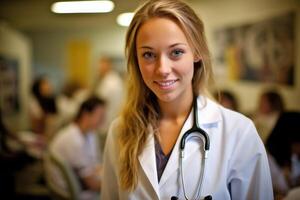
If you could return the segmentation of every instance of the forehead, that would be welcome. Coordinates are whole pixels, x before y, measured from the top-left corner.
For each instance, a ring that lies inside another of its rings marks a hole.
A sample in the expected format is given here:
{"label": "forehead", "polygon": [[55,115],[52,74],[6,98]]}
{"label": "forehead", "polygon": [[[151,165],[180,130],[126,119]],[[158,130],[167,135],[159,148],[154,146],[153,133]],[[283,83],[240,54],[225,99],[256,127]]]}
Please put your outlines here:
{"label": "forehead", "polygon": [[148,20],[143,23],[140,27],[137,33],[136,41],[137,45],[147,42],[160,42],[159,39],[163,39],[165,41],[167,40],[172,43],[172,42],[176,43],[180,42],[181,43],[187,43],[187,39],[185,34],[181,27],[173,20],[163,17],[156,17]]}
{"label": "forehead", "polygon": [[95,109],[94,111],[97,112],[101,112],[105,110],[105,107],[102,105],[98,105]]}
{"label": "forehead", "polygon": [[94,115],[94,114],[103,112],[105,109],[103,105],[98,105],[95,107],[94,108],[91,112],[87,112],[88,115]]}

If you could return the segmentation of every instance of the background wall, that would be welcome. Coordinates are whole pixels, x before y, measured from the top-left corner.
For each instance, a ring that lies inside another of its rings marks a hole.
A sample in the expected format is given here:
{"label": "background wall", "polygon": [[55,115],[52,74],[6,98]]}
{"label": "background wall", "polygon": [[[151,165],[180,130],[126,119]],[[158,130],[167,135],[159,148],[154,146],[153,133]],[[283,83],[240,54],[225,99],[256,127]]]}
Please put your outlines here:
{"label": "background wall", "polygon": [[[215,1],[199,1],[196,5],[198,13],[203,19],[206,24],[206,28],[208,39],[211,49],[212,55],[216,50],[217,46],[214,46],[214,43],[212,35],[213,31],[228,26],[237,26],[249,23],[256,22],[267,19],[271,17],[276,16],[293,11],[296,13],[295,36],[296,36],[295,45],[295,86],[289,87],[279,86],[280,91],[283,95],[288,109],[293,109],[300,110],[300,57],[298,56],[300,44],[300,1],[288,0],[283,1],[279,0],[235,0],[219,1],[213,0]],[[264,88],[272,87],[272,84],[264,84],[252,82],[240,81],[242,82],[237,82],[225,80],[219,75],[217,78],[217,85],[221,88],[228,88],[236,93],[240,102],[241,109],[246,112],[250,112],[255,109],[258,99],[258,97]]]}
{"label": "background wall", "polygon": [[[124,58],[124,41],[126,30],[124,27],[117,27],[111,28],[96,26],[92,28],[86,29],[79,28],[70,30],[66,29],[24,31],[25,36],[17,31],[2,25],[0,27],[0,51],[6,54],[20,57],[21,63],[21,83],[22,113],[26,113],[26,108],[29,85],[34,77],[42,74],[46,74],[54,85],[57,92],[61,89],[69,77],[68,71],[70,68],[68,46],[72,43],[79,41],[86,43],[88,49],[84,50],[85,55],[88,60],[84,64],[89,77],[86,84],[91,85],[95,80],[97,73],[96,71],[99,58],[103,55],[110,55],[122,59]],[[300,110],[300,58],[298,55],[300,44],[300,2],[295,0],[222,0],[192,0],[188,1],[202,18],[205,23],[207,38],[212,54],[217,50],[213,36],[214,31],[227,26],[237,26],[249,23],[254,23],[277,15],[286,13],[292,10],[296,13],[295,36],[296,36],[295,47],[295,82],[294,86],[278,86],[287,104],[287,109],[293,109]],[[228,88],[235,92],[239,101],[241,110],[248,113],[255,109],[260,92],[266,87],[273,86],[270,84],[262,84],[258,82],[240,81],[230,81],[217,73],[217,88]],[[124,63],[118,70],[125,72],[126,67]],[[26,121],[25,115],[22,114],[21,121]]]}
{"label": "background wall", "polygon": [[[106,29],[103,27],[95,27],[95,29],[71,31],[51,31],[25,32],[31,39],[33,46],[33,77],[42,74],[48,74],[54,85],[57,91],[60,89],[68,78],[67,69],[69,64],[68,61],[68,46],[71,42],[80,41],[84,41],[90,44],[89,56],[90,62],[90,66],[81,66],[89,68],[90,78],[87,83],[88,85],[92,84],[97,74],[96,70],[99,58],[103,55],[110,55],[114,57],[119,57],[124,58],[124,41],[126,30],[124,27],[117,27],[114,29]],[[123,69],[125,71],[125,65]]]}
{"label": "background wall", "polygon": [[27,109],[27,105],[29,94],[29,86],[31,79],[31,44],[28,38],[18,31],[12,28],[3,22],[0,22],[0,55],[5,56],[6,58],[18,60],[18,67],[19,76],[18,74],[19,82],[19,89],[18,94],[20,105],[20,111],[18,114],[5,116],[5,117],[11,126],[12,130],[18,127],[17,124],[21,126],[18,128],[25,128],[27,124],[27,115],[26,117]]}
{"label": "background wall", "polygon": [[[66,60],[66,47],[69,40],[86,40],[91,44],[90,65],[85,67],[90,67],[91,78],[89,84],[93,82],[98,59],[101,55],[106,54],[123,57],[124,40],[126,28],[119,27],[112,30],[108,30],[103,27],[95,27],[95,30],[81,30],[69,32],[61,32],[58,30],[54,32],[30,32],[26,34],[31,38],[33,45],[33,65],[35,74],[40,73],[48,73],[54,80],[57,90],[61,87],[67,75],[60,72],[65,70],[67,65]],[[299,8],[299,2],[292,0],[228,0],[224,1],[210,0],[205,0],[201,1],[195,1],[189,2],[203,19],[205,23],[208,42],[213,55],[216,50],[212,34],[216,30],[228,26],[236,26],[250,23],[254,23],[281,14],[286,13],[292,10],[296,12],[296,47],[295,52],[299,51],[300,41],[299,36],[300,31]],[[239,101],[241,110],[249,113],[255,109],[259,95],[264,88],[270,86],[270,84],[263,84],[256,82],[239,81],[239,82],[227,80],[218,75],[217,80],[217,86],[221,88],[229,88],[236,93]],[[284,96],[288,109],[295,109],[300,110],[300,58],[296,55],[295,60],[296,65],[295,78],[296,76],[295,85],[291,87],[279,86],[280,90]]]}

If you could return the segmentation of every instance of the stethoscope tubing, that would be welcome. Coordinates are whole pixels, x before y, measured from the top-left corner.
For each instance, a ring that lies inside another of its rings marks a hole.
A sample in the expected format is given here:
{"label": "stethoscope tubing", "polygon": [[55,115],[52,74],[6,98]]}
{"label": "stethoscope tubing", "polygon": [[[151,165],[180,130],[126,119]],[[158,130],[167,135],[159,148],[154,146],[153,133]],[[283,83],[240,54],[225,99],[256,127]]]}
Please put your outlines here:
{"label": "stethoscope tubing", "polygon": [[[206,160],[208,157],[208,151],[206,150],[204,150],[204,156],[202,158],[201,166],[201,170],[200,174],[199,183],[197,189],[197,194],[195,200],[200,199],[200,196],[202,192],[203,181],[205,177],[205,172]],[[184,193],[185,200],[189,200],[189,198],[187,196],[185,188],[184,176],[183,169],[183,168],[184,150],[184,149],[180,151],[180,164],[179,162],[180,174],[181,182],[183,190],[183,195]],[[195,137],[199,137],[197,136],[192,136]]]}
{"label": "stethoscope tubing", "polygon": [[183,162],[185,146],[186,142],[189,137],[190,134],[194,133],[198,133],[198,135],[197,136],[193,135],[192,137],[197,137],[201,139],[202,142],[203,140],[204,146],[204,152],[203,150],[204,156],[202,157],[201,168],[200,177],[198,186],[197,191],[196,199],[199,199],[201,195],[203,182],[205,175],[205,168],[206,160],[208,157],[208,152],[210,148],[210,140],[208,135],[203,129],[202,130],[198,124],[198,116],[197,114],[198,110],[197,101],[197,97],[194,97],[193,104],[193,124],[192,128],[187,131],[182,137],[180,143],[180,164],[179,162],[180,168],[180,174],[181,180],[184,196],[186,200],[189,200],[186,193],[184,179],[183,166]]}

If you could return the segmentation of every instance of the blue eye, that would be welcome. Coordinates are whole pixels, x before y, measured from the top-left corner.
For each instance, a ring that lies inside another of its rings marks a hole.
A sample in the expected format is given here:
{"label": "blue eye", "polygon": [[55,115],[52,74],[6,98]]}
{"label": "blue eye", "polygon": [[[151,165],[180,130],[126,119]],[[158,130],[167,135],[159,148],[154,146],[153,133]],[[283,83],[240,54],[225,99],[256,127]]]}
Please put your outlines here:
{"label": "blue eye", "polygon": [[145,52],[142,54],[142,58],[143,57],[146,59],[151,59],[155,58],[155,57],[154,53],[150,52]]}
{"label": "blue eye", "polygon": [[178,49],[176,49],[171,52],[171,56],[176,58],[181,56],[184,52],[185,51]]}

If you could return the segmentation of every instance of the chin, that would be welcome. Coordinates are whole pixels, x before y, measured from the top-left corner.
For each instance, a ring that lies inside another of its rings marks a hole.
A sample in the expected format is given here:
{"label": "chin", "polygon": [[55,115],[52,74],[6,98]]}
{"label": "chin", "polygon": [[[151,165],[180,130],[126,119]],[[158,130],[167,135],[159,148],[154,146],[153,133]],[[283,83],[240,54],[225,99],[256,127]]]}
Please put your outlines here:
{"label": "chin", "polygon": [[166,102],[170,102],[176,99],[176,96],[173,94],[166,94],[162,95],[156,95],[159,101]]}

